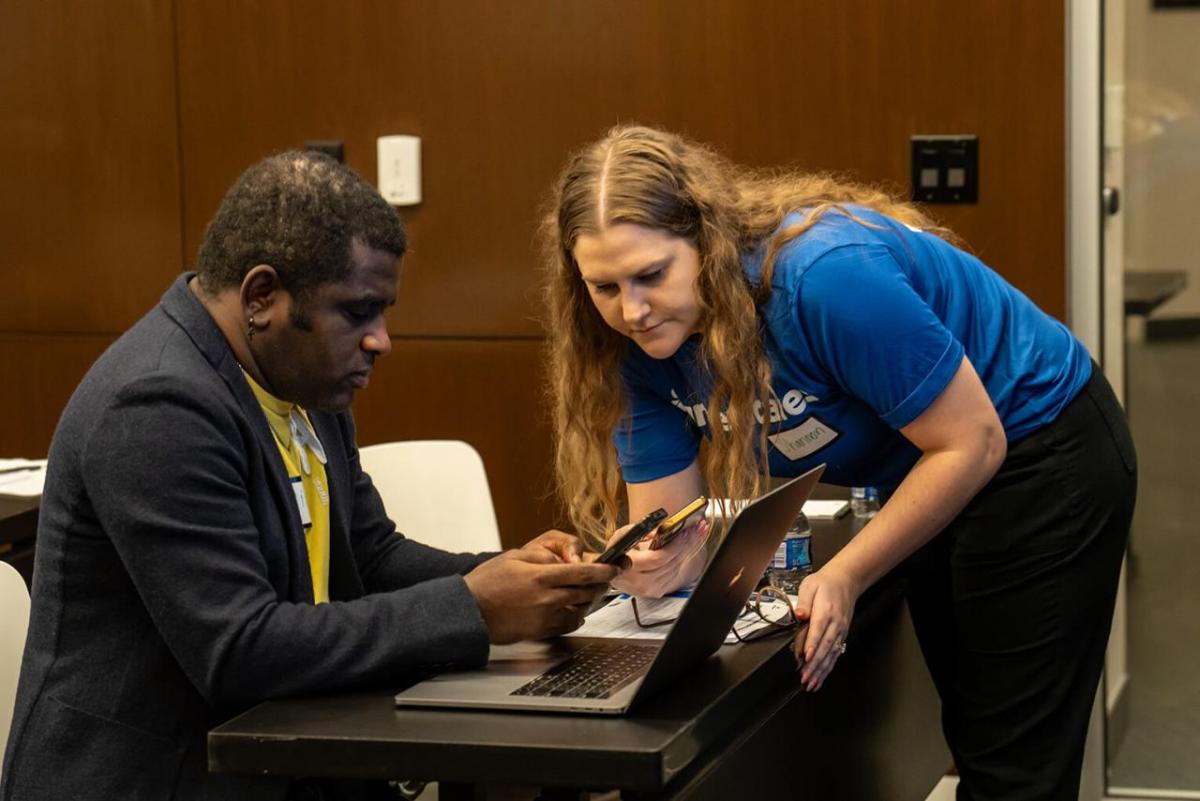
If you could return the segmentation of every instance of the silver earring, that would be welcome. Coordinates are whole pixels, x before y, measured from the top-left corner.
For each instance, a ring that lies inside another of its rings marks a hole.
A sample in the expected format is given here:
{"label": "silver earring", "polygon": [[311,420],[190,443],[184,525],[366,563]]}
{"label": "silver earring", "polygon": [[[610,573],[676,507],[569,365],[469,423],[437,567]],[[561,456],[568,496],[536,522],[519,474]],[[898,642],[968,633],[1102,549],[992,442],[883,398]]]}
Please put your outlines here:
{"label": "silver earring", "polygon": [[248,319],[248,323],[247,334],[248,339],[252,339],[256,332],[256,326],[254,316],[250,315]]}

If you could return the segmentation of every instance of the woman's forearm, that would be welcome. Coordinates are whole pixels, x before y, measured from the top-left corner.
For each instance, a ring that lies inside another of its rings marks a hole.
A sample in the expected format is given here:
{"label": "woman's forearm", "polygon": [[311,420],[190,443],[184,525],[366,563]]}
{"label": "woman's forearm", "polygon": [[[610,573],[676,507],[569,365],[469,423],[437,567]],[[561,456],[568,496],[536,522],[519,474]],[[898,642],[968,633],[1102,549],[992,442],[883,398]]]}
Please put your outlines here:
{"label": "woman's forearm", "polygon": [[924,453],[878,514],[830,561],[829,567],[847,574],[860,592],[867,588],[942,530],[966,505],[996,472],[1003,460],[1006,449],[1002,437],[997,445],[990,437],[975,447]]}

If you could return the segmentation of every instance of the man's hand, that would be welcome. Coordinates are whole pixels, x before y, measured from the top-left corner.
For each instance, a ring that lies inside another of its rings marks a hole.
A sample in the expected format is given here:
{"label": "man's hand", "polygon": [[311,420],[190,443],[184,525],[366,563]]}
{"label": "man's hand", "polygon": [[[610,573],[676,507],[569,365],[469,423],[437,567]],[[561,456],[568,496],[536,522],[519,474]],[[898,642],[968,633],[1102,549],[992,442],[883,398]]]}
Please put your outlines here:
{"label": "man's hand", "polygon": [[564,634],[578,628],[590,603],[605,590],[618,573],[616,566],[570,561],[572,553],[577,561],[582,547],[564,542],[572,537],[560,532],[547,532],[520,549],[507,551],[473,569],[463,578],[478,604],[488,628],[490,643],[501,644],[527,639],[540,639]]}
{"label": "man's hand", "polygon": [[524,545],[521,550],[542,551],[547,551],[553,555],[560,561],[566,563],[575,563],[583,561],[584,544],[578,537],[556,530],[550,530],[538,536]]}
{"label": "man's hand", "polygon": [[[649,540],[644,540],[625,554],[632,564],[613,584],[614,588],[635,596],[659,598],[693,582],[698,578],[706,563],[707,554],[704,546],[709,532],[709,526],[707,520],[702,520],[674,538],[668,545],[658,550],[649,550]],[[615,541],[628,530],[627,526],[618,529],[610,539],[609,544]]]}

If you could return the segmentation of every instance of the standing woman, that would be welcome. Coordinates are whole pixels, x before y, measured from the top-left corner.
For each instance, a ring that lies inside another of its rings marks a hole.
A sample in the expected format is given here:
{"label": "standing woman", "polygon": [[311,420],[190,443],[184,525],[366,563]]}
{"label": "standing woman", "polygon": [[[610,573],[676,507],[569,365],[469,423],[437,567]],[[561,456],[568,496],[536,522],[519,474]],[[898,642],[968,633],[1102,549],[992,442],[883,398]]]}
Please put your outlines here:
{"label": "standing woman", "polygon": [[[855,603],[862,591],[902,562],[909,575],[910,607],[922,649],[943,703],[943,727],[961,777],[959,799],[1076,799],[1088,717],[1101,670],[1136,486],[1133,444],[1113,392],[1079,341],[913,207],[874,191],[819,176],[743,169],[699,145],[659,130],[624,125],[571,158],[555,188],[554,209],[547,221],[549,334],[557,470],[561,493],[579,531],[607,538],[615,527],[622,481],[632,520],[659,506],[675,510],[700,493],[741,499],[761,494],[769,476],[794,476],[824,461],[826,481],[891,490],[886,505],[843,550],[801,584],[797,614],[808,621],[793,646],[808,690],[819,689],[843,650]],[[620,586],[634,594],[661,595],[694,578],[703,562],[696,532],[659,551],[637,550]]]}

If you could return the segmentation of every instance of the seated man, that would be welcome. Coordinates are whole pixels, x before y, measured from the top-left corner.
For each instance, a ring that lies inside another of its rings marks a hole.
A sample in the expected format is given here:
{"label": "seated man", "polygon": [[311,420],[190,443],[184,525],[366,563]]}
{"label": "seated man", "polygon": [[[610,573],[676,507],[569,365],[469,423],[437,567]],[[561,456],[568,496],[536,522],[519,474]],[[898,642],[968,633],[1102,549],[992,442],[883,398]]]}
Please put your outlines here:
{"label": "seated man", "polygon": [[[321,155],[293,152],[271,157],[250,168],[226,195],[203,240],[195,274],[180,276],[155,308],[99,358],[69,402],[54,437],[39,527],[32,616],[0,791],[1,799],[281,799],[298,790],[281,778],[207,774],[205,734],[210,727],[267,698],[367,686],[396,687],[432,668],[484,664],[490,643],[551,636],[578,626],[584,608],[616,573],[615,568],[583,561],[580,541],[561,532],[546,532],[521,549],[494,555],[450,554],[398,535],[358,458],[350,406],[354,391],[366,386],[373,362],[391,349],[383,313],[394,302],[405,237],[394,210],[351,170]],[[366,797],[369,787],[344,784],[335,790],[312,783],[304,797]]]}

